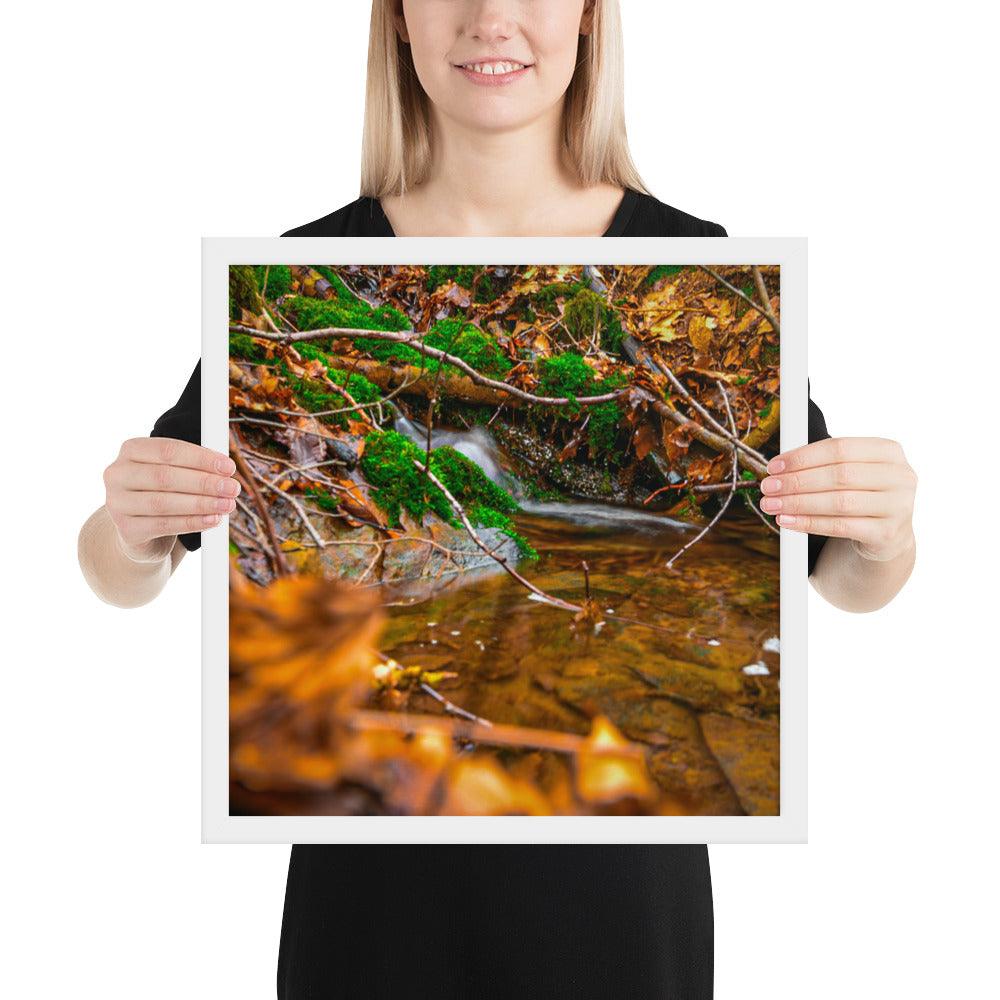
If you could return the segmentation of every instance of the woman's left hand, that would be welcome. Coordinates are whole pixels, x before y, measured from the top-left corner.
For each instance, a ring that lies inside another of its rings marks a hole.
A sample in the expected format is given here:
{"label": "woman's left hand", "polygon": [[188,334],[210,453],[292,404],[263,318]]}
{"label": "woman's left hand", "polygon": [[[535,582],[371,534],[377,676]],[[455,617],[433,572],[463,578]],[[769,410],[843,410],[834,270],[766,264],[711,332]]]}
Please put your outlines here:
{"label": "woman's left hand", "polygon": [[860,555],[871,560],[888,561],[906,552],[914,543],[912,516],[917,476],[906,460],[902,447],[896,441],[872,437],[841,437],[821,440],[776,456],[767,465],[769,476],[762,481],[761,510],[775,515],[780,526],[813,534],[849,538]]}

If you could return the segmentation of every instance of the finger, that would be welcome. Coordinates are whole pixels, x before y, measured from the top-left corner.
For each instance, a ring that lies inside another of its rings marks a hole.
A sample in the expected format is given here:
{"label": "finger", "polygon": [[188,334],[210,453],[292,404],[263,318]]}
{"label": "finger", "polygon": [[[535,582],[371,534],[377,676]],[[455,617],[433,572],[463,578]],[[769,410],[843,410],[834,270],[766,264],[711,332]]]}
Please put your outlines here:
{"label": "finger", "polygon": [[768,462],[767,471],[771,473],[792,472],[807,468],[848,462],[873,463],[890,463],[903,461],[902,447],[896,442],[888,439],[873,437],[837,437],[814,442],[778,455]]}
{"label": "finger", "polygon": [[114,470],[114,485],[123,490],[188,493],[202,495],[235,497],[240,491],[240,485],[234,478],[184,467],[151,463],[129,462]]}
{"label": "finger", "polygon": [[884,535],[886,522],[883,518],[823,516],[819,515],[795,515],[779,514],[776,519],[779,526],[812,534],[834,537],[843,537],[855,539],[862,544],[878,544]]}
{"label": "finger", "polygon": [[232,511],[237,503],[235,497],[213,496],[176,492],[140,491],[126,490],[117,495],[115,501],[115,509],[120,513],[131,516],[151,516],[220,513],[224,514]]}
{"label": "finger", "polygon": [[892,493],[885,491],[846,491],[839,491],[793,494],[786,496],[766,496],[761,499],[760,508],[767,513],[806,514],[852,516],[886,516],[892,513],[896,503]]}
{"label": "finger", "polygon": [[874,463],[842,463],[801,470],[793,473],[783,473],[778,477],[770,476],[761,481],[761,490],[766,495],[777,495],[844,490],[885,490],[904,487],[906,480],[906,467]]}
{"label": "finger", "polygon": [[122,446],[121,455],[131,461],[177,466],[230,475],[235,471],[235,463],[229,456],[208,448],[179,439],[164,437],[140,437],[127,440]]}
{"label": "finger", "polygon": [[216,514],[197,514],[147,517],[141,516],[129,517],[125,519],[123,527],[119,529],[121,536],[126,543],[132,545],[139,545],[156,538],[185,533],[198,532],[214,526],[220,522],[223,515]]}

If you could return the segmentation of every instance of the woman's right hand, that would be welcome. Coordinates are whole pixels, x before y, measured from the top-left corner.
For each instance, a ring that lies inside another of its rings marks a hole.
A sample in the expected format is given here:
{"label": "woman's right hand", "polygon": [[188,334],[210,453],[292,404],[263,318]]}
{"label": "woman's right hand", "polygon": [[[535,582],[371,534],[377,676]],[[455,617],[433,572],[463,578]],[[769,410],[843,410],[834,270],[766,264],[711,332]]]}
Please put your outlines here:
{"label": "woman's right hand", "polygon": [[214,450],[179,439],[163,437],[137,437],[124,441],[117,457],[103,472],[106,494],[105,505],[114,523],[125,553],[136,559],[157,558],[169,552],[177,534],[201,531],[218,524],[223,516],[233,511],[240,486],[233,476],[237,468],[230,457]]}

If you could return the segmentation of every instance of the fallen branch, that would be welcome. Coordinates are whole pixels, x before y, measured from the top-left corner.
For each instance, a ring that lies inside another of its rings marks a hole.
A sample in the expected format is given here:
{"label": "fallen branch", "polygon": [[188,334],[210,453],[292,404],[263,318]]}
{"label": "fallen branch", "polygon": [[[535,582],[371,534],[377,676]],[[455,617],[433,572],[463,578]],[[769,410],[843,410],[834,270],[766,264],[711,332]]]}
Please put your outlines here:
{"label": "fallen branch", "polygon": [[290,571],[283,554],[277,541],[274,525],[264,501],[256,486],[255,477],[242,455],[240,443],[231,427],[229,432],[230,444],[230,451],[246,487],[253,497],[256,506],[264,523],[271,544],[275,562],[276,574],[280,576],[288,575]]}
{"label": "fallen branch", "polygon": [[392,332],[355,328],[326,328],[315,330],[277,334],[261,331],[238,324],[230,324],[230,331],[247,333],[259,338],[272,340],[286,344],[292,344],[300,341],[335,338],[361,338],[388,341],[408,346],[433,359],[452,365],[465,373],[473,382],[507,394],[528,404],[547,406],[560,406],[575,403],[584,406],[610,402],[625,394],[629,390],[623,389],[595,396],[571,398],[539,396],[503,382],[484,376],[462,359],[426,345],[421,341],[415,331]]}
{"label": "fallen branch", "polygon": [[[697,535],[683,546],[666,564],[666,568],[672,568],[675,561],[687,550],[705,536],[724,514],[737,490],[738,480],[738,454],[735,448],[731,449],[732,457],[732,482],[726,497],[713,518]],[[717,386],[724,402],[728,418],[733,429],[735,430],[735,423],[726,391],[721,382],[717,381]]]}

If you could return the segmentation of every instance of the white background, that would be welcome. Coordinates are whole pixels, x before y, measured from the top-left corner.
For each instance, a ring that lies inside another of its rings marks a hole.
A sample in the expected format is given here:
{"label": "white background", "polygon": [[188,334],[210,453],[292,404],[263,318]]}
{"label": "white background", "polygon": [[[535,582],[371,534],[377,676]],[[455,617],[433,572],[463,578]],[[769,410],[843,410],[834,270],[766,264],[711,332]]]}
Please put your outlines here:
{"label": "white background", "polygon": [[[128,612],[102,604],[88,589],[75,560],[79,525],[104,500],[101,473],[125,438],[144,434],[179,394],[199,354],[199,237],[278,234],[356,198],[368,16],[367,3],[88,3],[19,4],[6,15],[3,285],[6,573],[3,740],[5,983],[11,996],[76,996],[100,984],[102,996],[272,997],[288,847],[199,844],[199,556],[189,554],[156,602]],[[740,235],[809,237],[811,389],[835,435],[882,435],[900,440],[921,478],[917,501],[918,565],[911,583],[886,610],[859,617],[835,611],[813,595],[810,606],[810,844],[713,847],[718,1000],[857,996],[983,996],[994,987],[997,669],[995,632],[997,287],[994,39],[998,26],[981,3],[668,3],[625,0],[628,126],[636,164],[656,197]]]}

